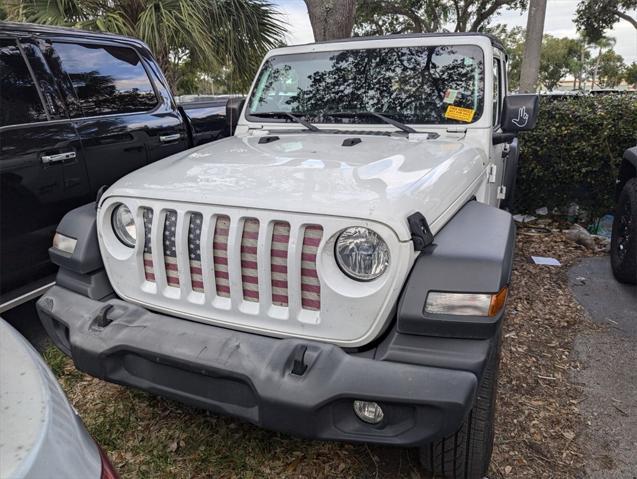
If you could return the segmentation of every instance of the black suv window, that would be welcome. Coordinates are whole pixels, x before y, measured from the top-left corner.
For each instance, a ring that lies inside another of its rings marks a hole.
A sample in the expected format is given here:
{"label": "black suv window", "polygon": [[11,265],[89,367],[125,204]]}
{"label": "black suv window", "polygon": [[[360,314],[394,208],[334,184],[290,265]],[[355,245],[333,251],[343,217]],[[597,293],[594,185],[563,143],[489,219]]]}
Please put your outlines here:
{"label": "black suv window", "polygon": [[147,111],[152,110],[157,104],[157,99],[151,83],[138,55],[133,49],[124,47],[88,44],[53,43],[55,54],[47,59],[51,62],[59,61],[61,69],[68,75],[79,100],[83,116],[90,116]]}
{"label": "black suv window", "polygon": [[0,125],[2,126],[42,121],[48,120],[46,114],[32,77],[21,53],[14,40],[0,39]]}

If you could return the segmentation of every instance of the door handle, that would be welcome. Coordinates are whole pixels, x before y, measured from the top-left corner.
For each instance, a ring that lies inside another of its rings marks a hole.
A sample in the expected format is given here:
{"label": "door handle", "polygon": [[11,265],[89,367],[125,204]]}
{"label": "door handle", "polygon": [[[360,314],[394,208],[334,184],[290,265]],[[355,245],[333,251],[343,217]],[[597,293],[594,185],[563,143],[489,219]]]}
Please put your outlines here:
{"label": "door handle", "polygon": [[41,158],[42,163],[46,165],[76,158],[76,153],[72,151],[68,152],[50,155],[43,155]]}
{"label": "door handle", "polygon": [[181,138],[181,134],[180,133],[176,133],[174,134],[164,135],[160,135],[159,138],[162,143],[165,143],[175,141],[180,139]]}

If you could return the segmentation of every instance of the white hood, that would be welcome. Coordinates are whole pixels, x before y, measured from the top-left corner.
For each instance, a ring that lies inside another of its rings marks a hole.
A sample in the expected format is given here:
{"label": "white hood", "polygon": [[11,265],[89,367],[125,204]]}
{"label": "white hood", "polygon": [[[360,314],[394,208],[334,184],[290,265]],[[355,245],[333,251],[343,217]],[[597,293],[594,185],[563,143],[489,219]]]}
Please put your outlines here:
{"label": "white hood", "polygon": [[[405,138],[374,135],[359,135],[352,132],[348,134],[310,133],[278,133],[279,140],[261,144],[258,136],[232,137],[196,148],[151,164],[126,176],[113,185],[104,196],[125,196],[195,203],[275,210],[356,218],[378,221],[391,227],[403,241],[410,239],[406,217],[417,211],[422,212],[431,226],[485,169],[486,159],[480,150],[458,141],[432,140],[409,140]],[[341,146],[345,138],[360,138],[361,142],[353,146]]]}

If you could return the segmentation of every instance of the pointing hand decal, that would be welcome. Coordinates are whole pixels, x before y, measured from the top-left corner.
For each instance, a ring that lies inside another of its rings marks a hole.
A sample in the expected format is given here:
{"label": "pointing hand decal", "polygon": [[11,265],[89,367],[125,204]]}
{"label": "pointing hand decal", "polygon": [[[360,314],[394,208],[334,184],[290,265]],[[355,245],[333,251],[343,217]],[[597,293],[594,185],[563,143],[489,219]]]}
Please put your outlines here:
{"label": "pointing hand decal", "polygon": [[513,123],[519,128],[523,128],[527,125],[529,117],[528,113],[526,111],[525,105],[519,108],[519,109],[517,118],[512,120]]}

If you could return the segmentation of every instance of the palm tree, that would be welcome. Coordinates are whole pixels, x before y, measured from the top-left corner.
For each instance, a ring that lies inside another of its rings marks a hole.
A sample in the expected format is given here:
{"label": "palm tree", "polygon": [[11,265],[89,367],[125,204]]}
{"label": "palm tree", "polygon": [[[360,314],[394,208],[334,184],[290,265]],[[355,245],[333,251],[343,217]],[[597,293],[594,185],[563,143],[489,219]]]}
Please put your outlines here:
{"label": "palm tree", "polygon": [[592,44],[598,48],[598,53],[596,58],[592,74],[591,89],[594,89],[599,69],[600,62],[605,49],[606,50],[610,50],[614,47],[616,43],[616,39],[614,37],[602,36]]}
{"label": "palm tree", "polygon": [[253,76],[265,51],[282,44],[285,27],[273,5],[266,0],[4,0],[9,20],[68,26],[128,35],[139,38],[149,45],[174,91],[184,70],[179,67],[187,60],[202,71],[228,68],[237,90],[244,89]]}

